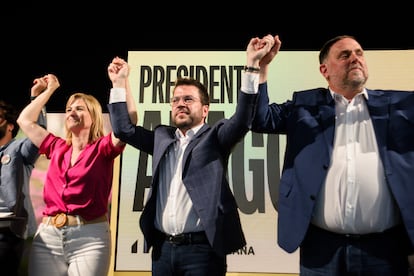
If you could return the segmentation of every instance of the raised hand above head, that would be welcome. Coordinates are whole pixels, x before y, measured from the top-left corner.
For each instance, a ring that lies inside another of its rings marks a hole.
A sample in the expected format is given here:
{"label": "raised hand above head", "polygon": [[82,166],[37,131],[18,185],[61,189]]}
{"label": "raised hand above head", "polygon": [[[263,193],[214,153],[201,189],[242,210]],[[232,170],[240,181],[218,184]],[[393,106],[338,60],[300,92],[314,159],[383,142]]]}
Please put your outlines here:
{"label": "raised hand above head", "polygon": [[47,89],[51,90],[52,92],[56,90],[56,89],[60,87],[60,84],[57,77],[53,74],[47,74],[42,77],[37,78],[33,80],[33,85],[31,89],[31,95],[32,97],[36,97]]}
{"label": "raised hand above head", "polygon": [[129,75],[129,66],[127,62],[123,59],[119,57],[115,57],[109,65],[108,68],[108,75],[113,85],[113,87],[125,87],[126,85],[126,81]]}
{"label": "raised hand above head", "polygon": [[[275,35],[273,38],[273,42],[272,46],[264,56],[260,59],[259,66],[262,67],[266,66],[271,63],[271,62],[278,53],[280,49],[281,45],[281,40],[280,40],[278,35]],[[271,38],[269,38],[265,37],[267,40]]]}

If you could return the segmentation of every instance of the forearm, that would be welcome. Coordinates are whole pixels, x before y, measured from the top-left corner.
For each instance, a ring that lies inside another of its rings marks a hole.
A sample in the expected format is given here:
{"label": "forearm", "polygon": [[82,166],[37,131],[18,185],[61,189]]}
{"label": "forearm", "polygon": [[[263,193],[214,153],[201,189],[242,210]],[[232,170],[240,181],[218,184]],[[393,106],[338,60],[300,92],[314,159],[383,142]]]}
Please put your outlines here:
{"label": "forearm", "polygon": [[126,99],[129,117],[131,121],[132,124],[135,125],[137,124],[138,120],[137,108],[136,107],[134,98],[132,94],[131,87],[130,89],[129,81],[127,81],[126,84]]}
{"label": "forearm", "polygon": [[138,120],[137,111],[134,99],[131,91],[129,85],[126,85],[126,87],[114,86],[111,90],[110,92],[109,103],[110,104],[118,102],[126,102],[129,118],[132,124],[136,126]]}
{"label": "forearm", "polygon": [[46,104],[50,97],[52,93],[50,91],[46,90],[38,96],[34,98],[32,98],[33,100],[22,110],[18,119],[19,124],[24,124],[38,121],[39,117],[41,114],[42,110]]}
{"label": "forearm", "polygon": [[129,118],[131,124],[135,126],[138,120],[137,110],[132,93],[128,77],[130,68],[126,61],[119,57],[115,57],[109,65],[108,68],[108,74],[110,79],[112,83],[112,87],[109,99],[109,103],[126,102],[127,110]]}
{"label": "forearm", "polygon": [[257,73],[251,72],[247,72],[243,71],[241,77],[241,88],[240,88],[243,93],[252,94],[256,94],[258,93],[259,79],[259,74]]}
{"label": "forearm", "polygon": [[267,82],[267,78],[268,74],[269,66],[267,63],[266,65],[262,65],[260,69],[259,79],[259,83],[261,84]]}
{"label": "forearm", "polygon": [[41,142],[47,133],[45,129],[46,125],[46,114],[42,112],[43,109],[46,104],[52,93],[52,92],[47,89],[31,101],[21,112],[17,120],[17,122],[22,130],[36,146],[39,146]]}
{"label": "forearm", "polygon": [[[37,123],[41,126],[46,129],[47,127],[47,114],[46,107],[45,104],[42,108],[41,112],[39,114],[37,119]],[[32,95],[31,98],[31,100],[33,100],[37,97]]]}

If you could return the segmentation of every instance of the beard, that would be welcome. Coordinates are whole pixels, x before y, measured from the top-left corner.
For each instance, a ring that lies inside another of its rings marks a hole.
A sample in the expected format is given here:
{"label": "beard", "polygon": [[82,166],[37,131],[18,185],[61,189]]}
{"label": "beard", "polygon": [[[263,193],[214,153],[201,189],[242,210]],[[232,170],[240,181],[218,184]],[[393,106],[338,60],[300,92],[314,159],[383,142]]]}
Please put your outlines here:
{"label": "beard", "polygon": [[173,122],[176,127],[180,129],[190,129],[192,126],[191,122],[190,122],[186,120],[187,121],[178,121],[180,122],[175,121]]}
{"label": "beard", "polygon": [[193,120],[190,114],[186,113],[188,114],[179,114],[174,116],[172,122],[176,127],[186,129],[192,128],[191,127],[193,123]]}
{"label": "beard", "polygon": [[3,139],[5,137],[7,130],[7,124],[2,125],[4,126],[0,126],[0,139]]}
{"label": "beard", "polygon": [[344,80],[344,85],[352,87],[356,89],[366,84],[368,78],[368,74],[364,73],[366,72],[361,71],[357,70],[359,71],[353,71],[353,73],[347,75],[347,76]]}

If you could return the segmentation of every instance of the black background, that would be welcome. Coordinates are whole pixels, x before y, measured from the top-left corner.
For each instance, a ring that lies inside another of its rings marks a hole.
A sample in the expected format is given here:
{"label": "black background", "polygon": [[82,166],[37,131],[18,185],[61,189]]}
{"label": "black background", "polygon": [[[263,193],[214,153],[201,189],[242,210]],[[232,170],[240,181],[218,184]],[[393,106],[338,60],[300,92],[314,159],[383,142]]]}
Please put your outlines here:
{"label": "black background", "polygon": [[173,2],[167,4],[160,2],[109,2],[93,4],[86,0],[84,2],[66,1],[13,2],[3,6],[0,12],[2,67],[2,79],[1,97],[22,109],[29,101],[30,89],[33,79],[50,72],[56,74],[59,78],[61,86],[52,97],[47,105],[48,112],[62,112],[68,96],[74,92],[80,91],[92,94],[98,98],[105,112],[110,85],[106,71],[107,66],[114,56],[127,57],[128,51],[163,50],[209,51],[216,50],[243,51],[251,37],[278,33],[282,41],[282,50],[318,50],[327,39],[340,34],[355,35],[365,50],[402,49],[414,49],[413,20],[410,8],[397,3],[360,7],[363,3],[351,2],[328,3],[319,7],[311,3],[305,4],[297,2],[284,3],[238,2],[231,3],[195,2]]}

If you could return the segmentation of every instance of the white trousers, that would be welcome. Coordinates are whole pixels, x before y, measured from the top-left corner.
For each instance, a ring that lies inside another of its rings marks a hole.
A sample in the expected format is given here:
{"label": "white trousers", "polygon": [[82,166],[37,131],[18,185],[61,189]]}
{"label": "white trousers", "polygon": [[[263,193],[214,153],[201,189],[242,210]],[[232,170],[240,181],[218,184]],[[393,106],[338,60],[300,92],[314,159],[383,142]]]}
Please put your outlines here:
{"label": "white trousers", "polygon": [[110,262],[111,246],[111,239],[109,223],[107,222],[96,223],[73,226],[65,226],[59,229],[52,225],[40,224],[34,237],[30,251],[29,266],[28,270],[30,276],[107,276]]}

